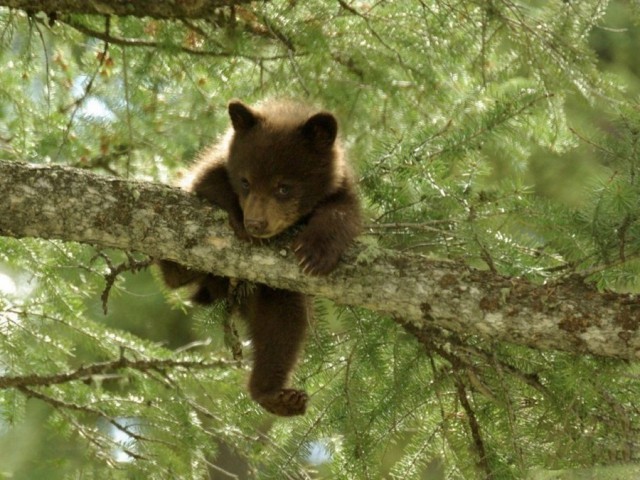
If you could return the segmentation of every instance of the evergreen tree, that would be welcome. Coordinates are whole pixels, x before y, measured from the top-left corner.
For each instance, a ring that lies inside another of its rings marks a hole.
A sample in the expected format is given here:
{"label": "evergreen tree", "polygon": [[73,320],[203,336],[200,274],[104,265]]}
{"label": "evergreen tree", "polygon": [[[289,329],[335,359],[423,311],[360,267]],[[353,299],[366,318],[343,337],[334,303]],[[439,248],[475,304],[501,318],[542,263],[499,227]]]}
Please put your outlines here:
{"label": "evergreen tree", "polygon": [[[296,379],[313,397],[306,416],[284,420],[265,413],[246,396],[244,385],[251,354],[224,305],[208,309],[191,307],[184,292],[166,292],[150,264],[151,253],[116,250],[96,222],[94,242],[77,243],[58,236],[64,225],[46,235],[15,234],[7,210],[0,209],[0,365],[0,475],[9,478],[399,478],[547,478],[548,471],[623,465],[606,471],[618,477],[637,473],[640,447],[638,352],[640,243],[638,171],[640,131],[637,76],[638,8],[626,2],[582,1],[401,1],[311,0],[158,2],[97,2],[0,0],[0,171],[24,175],[22,161],[61,177],[59,166],[73,167],[118,180],[172,183],[197,153],[227,129],[226,101],[235,97],[251,103],[267,97],[297,97],[336,112],[350,157],[356,165],[368,221],[353,263],[370,270],[395,251],[457,267],[437,282],[443,293],[473,296],[472,282],[501,285],[479,299],[477,311],[450,306],[460,320],[426,308],[438,298],[424,298],[421,323],[409,312],[339,305],[319,295],[315,301],[315,320]],[[622,350],[598,336],[608,304]],[[532,315],[531,338],[509,331],[509,317]],[[541,341],[559,317],[558,328],[575,343]],[[458,325],[483,325],[499,312],[494,331],[465,331]],[[43,211],[54,193],[35,182]],[[0,204],[19,209],[20,196],[12,194]],[[584,304],[561,303],[559,290]],[[72,205],[77,190],[64,191]],[[457,276],[461,264],[470,278]],[[16,192],[32,188],[17,182]],[[400,275],[410,266],[395,264]]]}

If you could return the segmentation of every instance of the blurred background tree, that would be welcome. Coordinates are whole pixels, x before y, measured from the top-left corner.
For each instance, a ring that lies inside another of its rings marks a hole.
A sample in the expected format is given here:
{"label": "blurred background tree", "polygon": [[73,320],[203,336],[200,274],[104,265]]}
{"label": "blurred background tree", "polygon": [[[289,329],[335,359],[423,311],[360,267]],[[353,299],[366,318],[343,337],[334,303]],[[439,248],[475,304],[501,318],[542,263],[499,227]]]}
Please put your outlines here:
{"label": "blurred background tree", "polygon": [[[294,97],[321,105],[339,115],[343,137],[361,178],[361,194],[369,216],[365,241],[442,258],[463,259],[474,267],[543,282],[575,274],[603,289],[637,292],[640,266],[639,166],[640,112],[638,101],[638,7],[633,1],[432,1],[281,0],[237,3],[191,19],[181,10],[162,18],[44,11],[0,8],[0,160],[69,165],[121,177],[172,182],[202,147],[215,140],[227,127],[226,101],[235,97],[251,103],[267,97]],[[489,342],[478,338],[436,334],[426,347],[399,325],[362,309],[338,307],[320,298],[316,302],[316,321],[296,380],[312,394],[312,407],[304,418],[277,420],[257,408],[244,393],[245,364],[213,360],[233,358],[224,341],[224,309],[192,309],[181,296],[165,292],[151,270],[137,268],[146,259],[69,243],[0,238],[0,379],[19,375],[52,376],[99,362],[158,360],[164,368],[126,368],[110,374],[81,375],[39,387],[3,387],[0,391],[0,476],[25,479],[42,478],[547,478],[548,471],[624,464],[610,475],[629,475],[640,456],[639,365]],[[101,295],[114,277],[105,315]],[[129,273],[109,277],[120,264]]]}

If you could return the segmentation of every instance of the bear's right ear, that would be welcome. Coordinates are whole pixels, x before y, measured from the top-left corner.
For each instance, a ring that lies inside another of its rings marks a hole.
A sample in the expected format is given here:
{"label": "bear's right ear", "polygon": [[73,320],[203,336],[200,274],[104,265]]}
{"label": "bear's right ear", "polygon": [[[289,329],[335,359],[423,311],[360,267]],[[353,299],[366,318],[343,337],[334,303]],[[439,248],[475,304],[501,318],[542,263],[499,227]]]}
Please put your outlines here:
{"label": "bear's right ear", "polygon": [[250,129],[259,122],[259,117],[257,113],[253,111],[250,107],[238,100],[233,100],[229,103],[228,108],[229,114],[234,130],[239,131],[245,131]]}

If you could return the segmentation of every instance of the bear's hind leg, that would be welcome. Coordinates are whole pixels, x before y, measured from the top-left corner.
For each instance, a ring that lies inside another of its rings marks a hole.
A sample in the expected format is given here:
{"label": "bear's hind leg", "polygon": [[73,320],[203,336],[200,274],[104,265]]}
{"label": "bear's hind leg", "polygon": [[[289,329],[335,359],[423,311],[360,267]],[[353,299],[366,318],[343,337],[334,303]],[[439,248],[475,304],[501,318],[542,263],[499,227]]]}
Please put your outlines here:
{"label": "bear's hind leg", "polygon": [[190,269],[180,264],[167,260],[160,260],[156,262],[161,271],[164,281],[168,287],[173,289],[182,287],[190,283],[195,282],[203,278],[204,274],[196,270]]}
{"label": "bear's hind leg", "polygon": [[217,276],[216,275],[208,274],[200,280],[198,288],[191,298],[196,303],[203,305],[208,305],[214,303],[219,300],[225,300],[227,297],[229,289],[229,278]]}
{"label": "bear's hind leg", "polygon": [[304,415],[309,397],[304,391],[286,388],[290,374],[296,363],[303,344],[309,315],[307,298],[304,294],[271,288],[263,285],[258,285],[249,303],[248,319],[254,352],[253,367],[249,383],[249,388],[252,398],[270,412],[282,416]]}
{"label": "bear's hind leg", "polygon": [[198,284],[191,299],[196,303],[203,305],[209,305],[219,300],[223,300],[227,298],[229,287],[229,278],[223,277],[198,271],[168,260],[160,260],[156,262],[160,268],[163,278],[167,286],[174,289],[183,287],[189,284]]}

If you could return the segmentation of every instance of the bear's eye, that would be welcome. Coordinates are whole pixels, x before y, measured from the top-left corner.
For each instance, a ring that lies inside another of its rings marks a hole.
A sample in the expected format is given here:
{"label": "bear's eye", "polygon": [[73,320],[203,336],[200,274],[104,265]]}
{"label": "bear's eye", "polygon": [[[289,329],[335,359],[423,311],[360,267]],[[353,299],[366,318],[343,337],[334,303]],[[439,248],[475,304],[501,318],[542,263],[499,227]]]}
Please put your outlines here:
{"label": "bear's eye", "polygon": [[291,188],[289,185],[281,184],[277,186],[277,196],[281,198],[285,198],[289,196],[291,193]]}
{"label": "bear's eye", "polygon": [[240,181],[241,187],[244,192],[248,192],[250,188],[250,184],[248,180],[246,178],[242,178]]}

